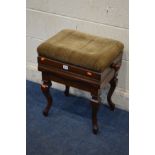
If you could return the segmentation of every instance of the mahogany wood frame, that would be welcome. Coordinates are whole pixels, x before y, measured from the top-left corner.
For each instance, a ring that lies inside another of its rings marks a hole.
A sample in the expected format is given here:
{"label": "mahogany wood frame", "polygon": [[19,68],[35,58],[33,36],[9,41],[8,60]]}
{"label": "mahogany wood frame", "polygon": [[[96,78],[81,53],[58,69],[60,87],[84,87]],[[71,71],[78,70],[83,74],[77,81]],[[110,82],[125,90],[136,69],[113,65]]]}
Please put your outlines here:
{"label": "mahogany wood frame", "polygon": [[52,85],[51,81],[53,81],[61,83],[67,86],[64,93],[67,97],[69,94],[69,88],[70,86],[84,90],[90,92],[92,97],[91,101],[92,109],[92,129],[94,134],[97,134],[98,130],[99,130],[97,118],[97,113],[101,102],[100,95],[101,89],[108,83],[110,83],[110,88],[107,96],[107,100],[110,108],[113,111],[115,108],[115,104],[112,102],[111,97],[116,87],[118,79],[117,78],[118,72],[120,68],[122,60],[122,54],[120,54],[107,68],[100,72],[98,72],[70,64],[66,64],[66,63],[54,60],[39,56],[38,59],[38,70],[42,72],[42,80],[43,82],[41,86],[41,89],[43,93],[47,100],[47,104],[43,112],[44,116],[48,116],[48,113],[52,105],[52,97],[49,90],[51,85]]}

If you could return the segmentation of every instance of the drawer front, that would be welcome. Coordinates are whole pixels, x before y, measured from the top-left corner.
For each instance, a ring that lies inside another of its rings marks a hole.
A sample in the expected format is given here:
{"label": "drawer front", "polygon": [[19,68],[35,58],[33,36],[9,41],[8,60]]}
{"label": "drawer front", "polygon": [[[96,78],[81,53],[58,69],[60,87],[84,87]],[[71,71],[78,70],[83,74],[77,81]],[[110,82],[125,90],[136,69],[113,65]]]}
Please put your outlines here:
{"label": "drawer front", "polygon": [[76,66],[69,64],[64,63],[59,61],[48,59],[44,57],[38,57],[38,61],[39,65],[46,66],[47,69],[48,67],[51,71],[51,69],[54,70],[71,73],[79,75],[92,79],[100,81],[101,79],[101,73],[90,70],[77,66]]}

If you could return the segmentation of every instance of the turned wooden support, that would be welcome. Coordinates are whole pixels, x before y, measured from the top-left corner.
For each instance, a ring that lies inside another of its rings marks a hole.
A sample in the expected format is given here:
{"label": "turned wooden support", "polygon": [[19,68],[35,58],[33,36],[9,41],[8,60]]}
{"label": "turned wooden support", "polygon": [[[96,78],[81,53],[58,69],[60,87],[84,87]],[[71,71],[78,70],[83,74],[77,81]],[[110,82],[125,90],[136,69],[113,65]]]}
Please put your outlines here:
{"label": "turned wooden support", "polygon": [[99,129],[97,117],[98,109],[99,111],[100,101],[100,96],[92,96],[91,102],[92,108],[92,130],[94,134],[97,134]]}
{"label": "turned wooden support", "polygon": [[115,107],[115,104],[113,103],[111,98],[113,94],[118,82],[118,77],[117,79],[119,69],[120,69],[121,64],[112,64],[111,67],[112,68],[116,71],[115,72],[114,76],[109,83],[110,83],[110,87],[109,91],[107,95],[107,100],[111,110],[114,111]]}
{"label": "turned wooden support", "polygon": [[67,96],[69,96],[69,89],[70,87],[66,85],[64,94]]}
{"label": "turned wooden support", "polygon": [[44,116],[48,116],[48,113],[52,105],[52,96],[50,94],[50,86],[52,85],[51,81],[43,81],[43,84],[41,85],[41,89],[43,93],[47,100],[47,104],[44,110],[43,109],[43,114]]}

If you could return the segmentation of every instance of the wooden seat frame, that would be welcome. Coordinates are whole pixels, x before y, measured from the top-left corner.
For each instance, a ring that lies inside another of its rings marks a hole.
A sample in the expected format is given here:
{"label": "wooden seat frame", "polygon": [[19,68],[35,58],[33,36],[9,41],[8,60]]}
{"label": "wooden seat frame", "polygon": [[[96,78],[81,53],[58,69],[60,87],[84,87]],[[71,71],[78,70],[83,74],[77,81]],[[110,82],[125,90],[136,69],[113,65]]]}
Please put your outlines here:
{"label": "wooden seat frame", "polygon": [[111,110],[114,111],[116,105],[112,102],[111,97],[116,87],[118,79],[117,78],[118,72],[120,68],[122,60],[122,54],[120,54],[107,68],[102,71],[99,72],[88,69],[75,65],[69,64],[55,60],[52,60],[44,57],[38,56],[38,70],[42,72],[42,80],[43,82],[41,86],[41,89],[43,93],[47,100],[47,104],[44,110],[43,111],[44,116],[48,116],[48,113],[52,105],[52,97],[49,91],[50,88],[52,84],[51,81],[53,81],[61,83],[67,86],[64,93],[67,97],[69,94],[69,88],[70,86],[83,90],[90,92],[92,97],[91,101],[92,109],[92,129],[94,134],[98,134],[97,133],[99,129],[97,118],[97,114],[101,101],[100,97],[101,89],[108,83],[110,83],[110,88],[108,93],[107,98],[108,103]]}

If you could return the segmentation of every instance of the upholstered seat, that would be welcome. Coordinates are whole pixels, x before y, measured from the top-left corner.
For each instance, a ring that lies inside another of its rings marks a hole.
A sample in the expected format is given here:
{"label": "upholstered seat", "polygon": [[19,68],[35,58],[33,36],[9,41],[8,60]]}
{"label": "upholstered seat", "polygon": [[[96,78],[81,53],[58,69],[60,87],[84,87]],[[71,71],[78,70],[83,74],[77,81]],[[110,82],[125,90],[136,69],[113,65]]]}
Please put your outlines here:
{"label": "upholstered seat", "polygon": [[103,71],[123,50],[124,45],[120,42],[115,40],[104,38],[88,34],[83,33],[78,31],[65,29],[61,31],[54,36],[43,43],[37,48],[38,54],[40,56],[42,56],[51,59],[57,60],[66,63],[72,64],[86,68],[96,71]]}

